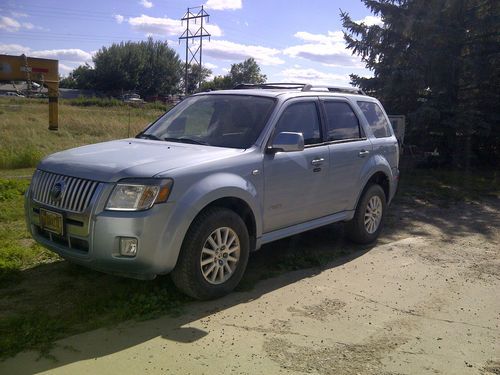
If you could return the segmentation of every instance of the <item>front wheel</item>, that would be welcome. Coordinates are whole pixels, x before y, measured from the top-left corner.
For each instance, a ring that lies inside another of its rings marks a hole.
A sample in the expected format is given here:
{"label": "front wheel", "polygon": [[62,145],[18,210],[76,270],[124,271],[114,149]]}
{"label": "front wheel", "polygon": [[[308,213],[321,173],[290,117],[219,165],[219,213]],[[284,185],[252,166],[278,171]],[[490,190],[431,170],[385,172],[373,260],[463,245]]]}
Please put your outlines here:
{"label": "front wheel", "polygon": [[378,184],[373,184],[366,188],[359,202],[353,219],[346,224],[346,229],[348,238],[355,243],[366,244],[373,242],[378,238],[384,222],[386,207],[386,198],[383,190]]}
{"label": "front wheel", "polygon": [[247,229],[241,217],[229,209],[218,207],[214,207],[202,212],[193,222],[185,238],[177,264],[172,272],[171,277],[178,288],[185,293],[195,298],[204,300],[220,297],[232,291],[240,281],[247,265],[249,253],[249,237]]}

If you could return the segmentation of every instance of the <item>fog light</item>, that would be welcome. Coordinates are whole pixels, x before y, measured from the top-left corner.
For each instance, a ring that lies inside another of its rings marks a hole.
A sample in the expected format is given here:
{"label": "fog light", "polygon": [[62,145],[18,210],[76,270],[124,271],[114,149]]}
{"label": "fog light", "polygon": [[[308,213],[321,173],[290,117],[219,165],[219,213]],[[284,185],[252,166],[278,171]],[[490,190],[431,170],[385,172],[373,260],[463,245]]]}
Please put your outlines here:
{"label": "fog light", "polygon": [[120,254],[123,256],[131,257],[135,257],[137,253],[138,247],[138,242],[136,238],[131,238],[121,237],[120,240]]}

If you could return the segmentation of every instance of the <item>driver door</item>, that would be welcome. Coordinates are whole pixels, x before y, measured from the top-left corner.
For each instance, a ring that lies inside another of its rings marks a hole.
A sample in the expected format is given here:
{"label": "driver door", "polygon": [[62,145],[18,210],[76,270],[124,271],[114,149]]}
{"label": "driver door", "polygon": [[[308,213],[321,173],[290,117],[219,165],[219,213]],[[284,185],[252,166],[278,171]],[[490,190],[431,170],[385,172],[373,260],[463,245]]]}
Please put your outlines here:
{"label": "driver door", "polygon": [[264,158],[264,232],[268,232],[311,220],[328,214],[327,195],[326,197],[329,166],[329,151],[328,146],[323,144],[323,135],[319,113],[319,104],[317,98],[302,98],[288,101],[276,124],[273,136],[282,132],[297,132],[303,134],[305,147],[303,151],[267,153]]}

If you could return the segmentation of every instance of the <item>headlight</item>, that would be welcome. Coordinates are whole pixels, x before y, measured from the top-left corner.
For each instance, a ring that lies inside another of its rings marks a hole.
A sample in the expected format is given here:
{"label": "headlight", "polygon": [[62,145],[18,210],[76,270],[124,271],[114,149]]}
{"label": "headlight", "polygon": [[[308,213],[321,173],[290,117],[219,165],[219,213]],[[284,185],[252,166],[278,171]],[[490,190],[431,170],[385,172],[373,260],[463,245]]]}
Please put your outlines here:
{"label": "headlight", "polygon": [[164,202],[168,199],[173,183],[171,179],[145,179],[141,180],[128,180],[117,183],[106,204],[106,210],[127,211],[138,211],[150,209],[154,204]]}

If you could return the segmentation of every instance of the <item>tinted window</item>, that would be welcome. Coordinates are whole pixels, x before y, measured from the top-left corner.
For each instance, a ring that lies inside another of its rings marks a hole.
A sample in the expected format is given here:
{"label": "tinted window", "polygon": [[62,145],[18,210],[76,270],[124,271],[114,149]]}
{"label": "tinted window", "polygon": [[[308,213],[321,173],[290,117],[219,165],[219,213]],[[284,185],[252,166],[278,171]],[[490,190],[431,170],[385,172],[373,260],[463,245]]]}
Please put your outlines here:
{"label": "tinted window", "polygon": [[391,136],[391,133],[388,121],[386,119],[381,109],[377,103],[371,102],[358,101],[357,103],[364,114],[367,120],[369,125],[373,132],[375,137],[378,138],[388,137]]}
{"label": "tinted window", "polygon": [[278,122],[275,133],[276,135],[280,132],[293,132],[302,133],[304,138],[304,143],[307,145],[321,142],[321,138],[320,125],[316,105],[314,102],[302,102],[300,103],[296,103],[289,106],[285,109]]}
{"label": "tinted window", "polygon": [[359,121],[350,106],[346,103],[341,102],[325,101],[324,105],[327,117],[328,140],[330,141],[350,139],[355,139],[360,137]]}

